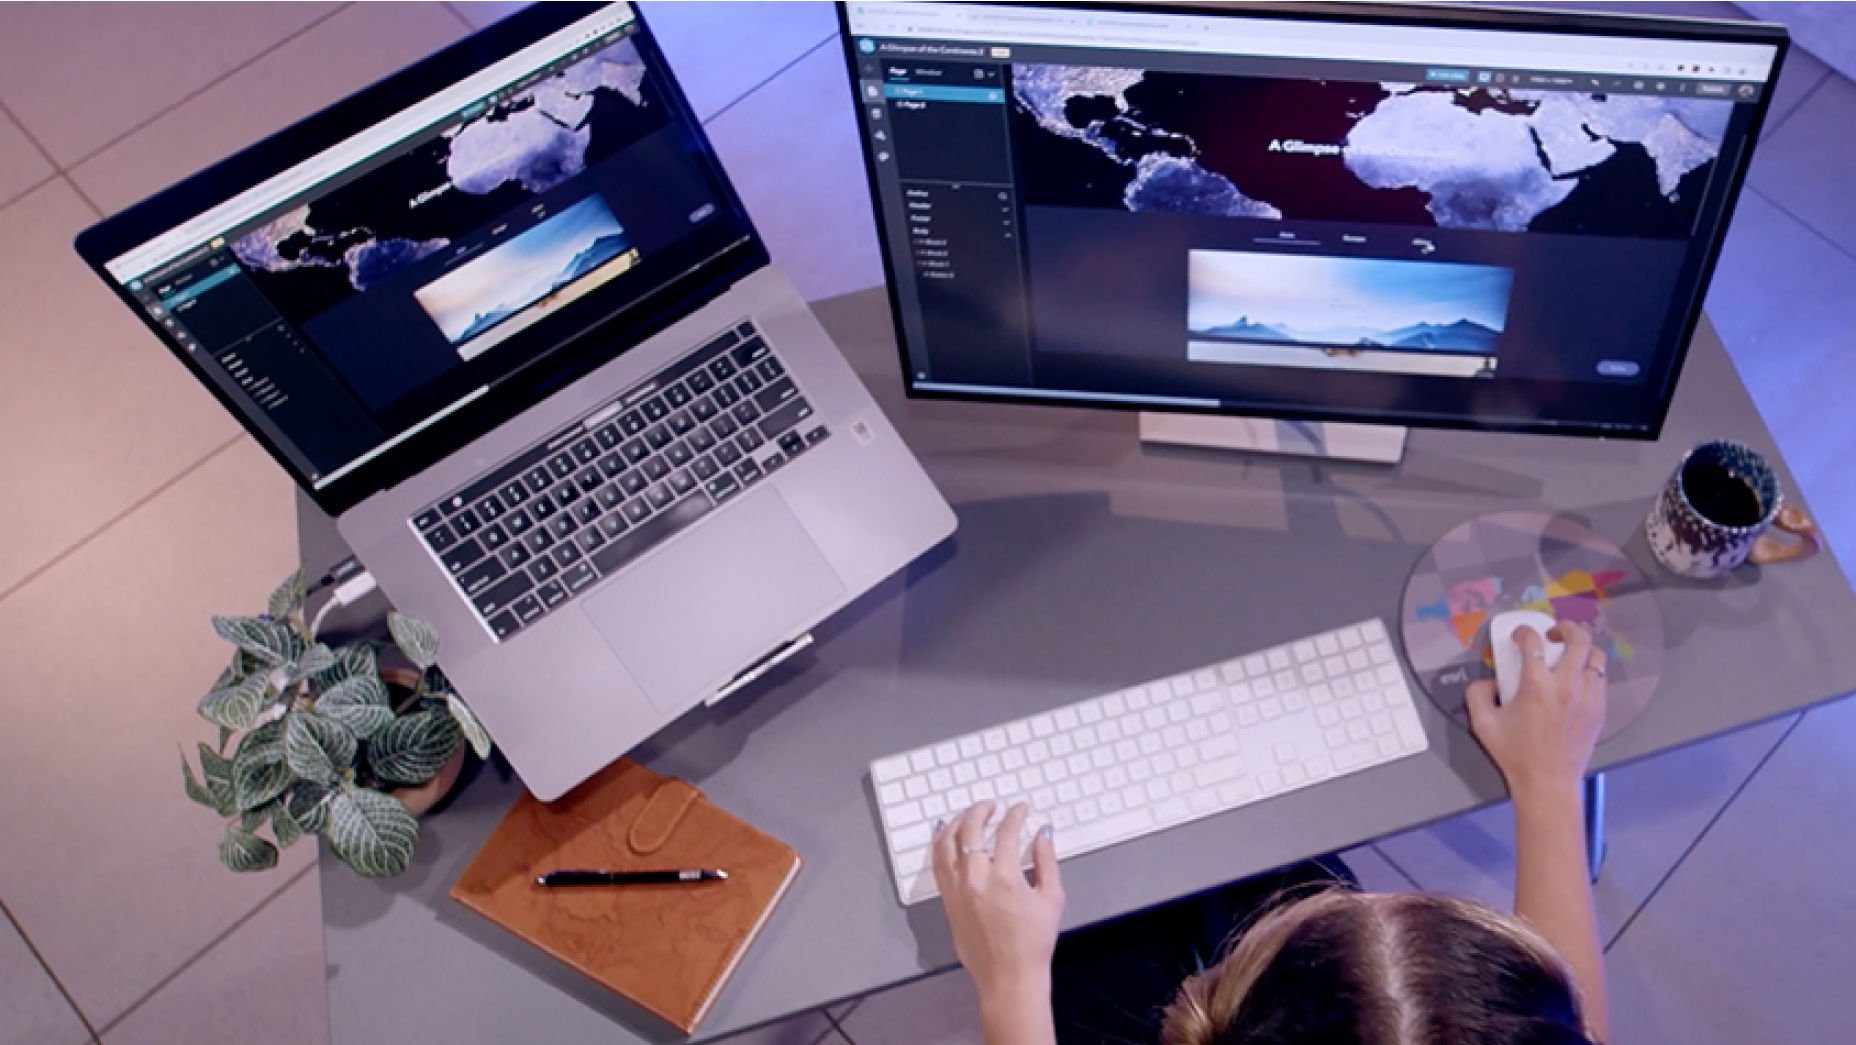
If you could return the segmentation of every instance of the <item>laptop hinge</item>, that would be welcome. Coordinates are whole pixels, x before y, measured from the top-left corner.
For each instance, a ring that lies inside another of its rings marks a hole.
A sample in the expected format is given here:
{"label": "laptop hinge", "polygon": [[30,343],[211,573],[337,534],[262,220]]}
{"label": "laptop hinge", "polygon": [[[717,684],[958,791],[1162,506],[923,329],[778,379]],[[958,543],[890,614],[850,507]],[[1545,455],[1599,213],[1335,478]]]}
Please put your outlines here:
{"label": "laptop hinge", "polygon": [[704,701],[706,706],[713,706],[762,677],[778,665],[813,644],[813,636],[808,632],[777,646],[771,651],[738,674],[714,694]]}

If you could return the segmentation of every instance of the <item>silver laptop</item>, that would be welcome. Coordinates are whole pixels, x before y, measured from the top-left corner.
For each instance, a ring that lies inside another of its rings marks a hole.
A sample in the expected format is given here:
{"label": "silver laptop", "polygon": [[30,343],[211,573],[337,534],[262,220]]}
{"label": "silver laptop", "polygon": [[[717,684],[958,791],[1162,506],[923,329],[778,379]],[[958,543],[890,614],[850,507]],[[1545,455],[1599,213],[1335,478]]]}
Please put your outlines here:
{"label": "silver laptop", "polygon": [[553,799],[805,635],[810,628],[952,533],[956,519],[790,283],[773,267],[643,20],[627,4],[535,6],[84,233],[78,250],[320,504],[395,606],[437,627],[442,665],[537,797]]}

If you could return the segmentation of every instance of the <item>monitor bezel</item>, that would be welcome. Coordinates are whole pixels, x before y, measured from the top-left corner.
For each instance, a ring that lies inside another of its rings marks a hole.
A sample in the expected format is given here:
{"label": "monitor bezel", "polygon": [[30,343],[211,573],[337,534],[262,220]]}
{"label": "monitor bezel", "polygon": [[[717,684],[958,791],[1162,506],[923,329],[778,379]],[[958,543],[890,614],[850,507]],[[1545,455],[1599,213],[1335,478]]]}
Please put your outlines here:
{"label": "monitor bezel", "polygon": [[[1653,421],[1646,426],[1515,420],[1464,415],[1398,416],[1289,405],[1226,407],[1127,402],[1049,392],[1038,395],[961,391],[919,387],[911,363],[894,258],[884,220],[873,143],[862,129],[862,103],[856,92],[859,56],[851,29],[847,0],[836,3],[841,48],[852,88],[849,99],[857,123],[905,395],[912,399],[1220,416],[1621,439],[1652,442],[1660,438],[1702,310],[1791,42],[1784,26],[1769,23],[1493,7],[1487,8],[1341,2],[1179,3],[1116,2],[1112,0],[1062,0],[1039,7],[1155,14],[1214,15],[1282,20],[1616,36],[1772,45],[1778,48],[1746,136],[1750,146],[1739,152],[1716,233],[1706,247],[1677,345],[1659,394]],[[974,6],[1024,6],[1024,0],[984,0]]]}
{"label": "monitor bezel", "polygon": [[[603,3],[533,4],[323,109],[83,231],[75,238],[76,251],[119,298],[294,480],[322,511],[333,517],[433,465],[692,312],[769,262],[767,251],[674,74],[661,77],[662,93],[687,120],[699,146],[697,159],[707,164],[742,233],[728,246],[644,296],[564,339],[562,347],[492,387],[490,391],[320,488],[252,417],[105,267],[109,261],[390,116],[422,98],[606,7]],[[647,59],[666,72],[670,68],[636,3],[630,5]]]}

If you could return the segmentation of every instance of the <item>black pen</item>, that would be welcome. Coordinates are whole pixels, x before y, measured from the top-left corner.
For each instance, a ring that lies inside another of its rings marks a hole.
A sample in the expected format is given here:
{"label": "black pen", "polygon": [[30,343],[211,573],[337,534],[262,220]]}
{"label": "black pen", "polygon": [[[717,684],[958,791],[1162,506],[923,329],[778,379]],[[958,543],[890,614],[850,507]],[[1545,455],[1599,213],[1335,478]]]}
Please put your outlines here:
{"label": "black pen", "polygon": [[690,883],[725,880],[728,876],[726,871],[710,869],[687,869],[651,871],[557,870],[536,877],[536,884],[544,887]]}

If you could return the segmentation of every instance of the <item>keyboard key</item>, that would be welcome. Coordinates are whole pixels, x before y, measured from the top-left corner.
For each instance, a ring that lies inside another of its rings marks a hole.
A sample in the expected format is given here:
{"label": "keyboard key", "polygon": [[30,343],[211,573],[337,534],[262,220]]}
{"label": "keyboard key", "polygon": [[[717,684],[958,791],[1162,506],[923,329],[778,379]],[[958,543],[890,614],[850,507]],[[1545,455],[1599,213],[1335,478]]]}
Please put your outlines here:
{"label": "keyboard key", "polygon": [[531,588],[532,582],[527,574],[519,571],[509,575],[498,583],[477,594],[472,600],[473,604],[485,618],[490,618],[509,608]]}
{"label": "keyboard key", "polygon": [[587,562],[581,561],[565,568],[561,575],[562,581],[570,592],[577,592],[589,586],[597,580],[598,576]]}
{"label": "keyboard key", "polygon": [[766,380],[771,381],[785,373],[785,368],[777,357],[768,356],[760,361],[755,367],[756,372]]}
{"label": "keyboard key", "polygon": [[722,472],[714,479],[705,484],[704,489],[717,504],[724,502],[741,491],[740,485],[731,472]]}
{"label": "keyboard key", "polygon": [[494,635],[500,640],[505,640],[512,636],[522,627],[512,612],[505,612],[495,616],[489,620],[489,625]]}
{"label": "keyboard key", "polygon": [[600,428],[595,434],[595,439],[601,451],[610,451],[616,448],[623,440],[623,435],[616,423],[610,423]]}
{"label": "keyboard key", "polygon": [[687,435],[695,426],[696,420],[690,412],[680,412],[673,415],[667,423],[669,428],[674,435],[679,436]]}
{"label": "keyboard key", "polygon": [[537,466],[525,475],[525,483],[530,490],[539,493],[543,491],[554,482],[554,475],[544,466]]}
{"label": "keyboard key", "polygon": [[544,615],[545,611],[540,601],[531,593],[521,597],[513,604],[512,609],[518,620],[524,624],[530,624]]}
{"label": "keyboard key", "polygon": [[535,593],[545,607],[551,610],[564,603],[569,597],[568,593],[559,582],[552,580],[542,584],[535,589]]}
{"label": "keyboard key", "polygon": [[664,390],[663,397],[666,403],[673,409],[679,409],[687,405],[691,401],[692,397],[688,389],[681,383],[677,383]]}
{"label": "keyboard key", "polygon": [[805,435],[806,444],[808,448],[815,446],[824,441],[828,437],[829,433],[827,428],[823,426],[819,426],[811,429]]}
{"label": "keyboard key", "polygon": [[715,383],[713,378],[704,368],[695,371],[686,379],[686,383],[694,395],[702,396],[713,388]]}
{"label": "keyboard key", "polygon": [[534,559],[528,571],[537,582],[545,581],[557,575],[559,571],[559,567],[550,555],[541,555]]}
{"label": "keyboard key", "polygon": [[535,530],[526,537],[523,542],[532,553],[539,554],[552,546],[555,537],[544,528]]}
{"label": "keyboard key", "polygon": [[629,524],[620,513],[610,513],[600,519],[599,528],[608,540],[619,535],[629,528]]}
{"label": "keyboard key", "polygon": [[435,506],[425,510],[414,517],[413,521],[416,528],[421,531],[428,531],[439,525],[443,519],[443,513],[441,509]]}
{"label": "keyboard key", "polygon": [[649,447],[654,450],[661,450],[676,438],[668,427],[663,425],[656,425],[646,431],[644,438]]}
{"label": "keyboard key", "polygon": [[455,533],[461,537],[467,537],[479,531],[482,525],[475,513],[466,507],[454,513],[448,521]]}
{"label": "keyboard key", "polygon": [[572,474],[575,469],[575,463],[570,453],[562,452],[549,459],[547,466],[552,476],[555,480],[565,479]]}
{"label": "keyboard key", "polygon": [[812,416],[812,408],[804,398],[794,398],[785,402],[761,418],[757,427],[761,434],[768,439],[776,439],[783,433],[796,426]]}
{"label": "keyboard key", "polygon": [[597,459],[600,454],[600,448],[594,439],[589,438],[580,440],[571,448],[571,452],[576,462],[582,465],[588,464]]}
{"label": "keyboard key", "polygon": [[443,554],[441,558],[447,570],[453,574],[458,574],[483,557],[485,552],[477,540],[473,538],[461,541]]}
{"label": "keyboard key", "polygon": [[647,421],[652,422],[662,421],[669,413],[668,406],[657,397],[653,397],[642,404],[640,408]]}
{"label": "keyboard key", "polygon": [[517,542],[512,544],[502,553],[501,558],[505,566],[511,570],[520,568],[533,558],[532,554],[524,544]]}
{"label": "keyboard key", "polygon": [[623,436],[636,436],[642,433],[648,425],[642,412],[634,409],[621,416],[618,423]]}
{"label": "keyboard key", "polygon": [[447,525],[441,523],[424,534],[426,542],[434,552],[442,553],[457,542],[456,537]]}

